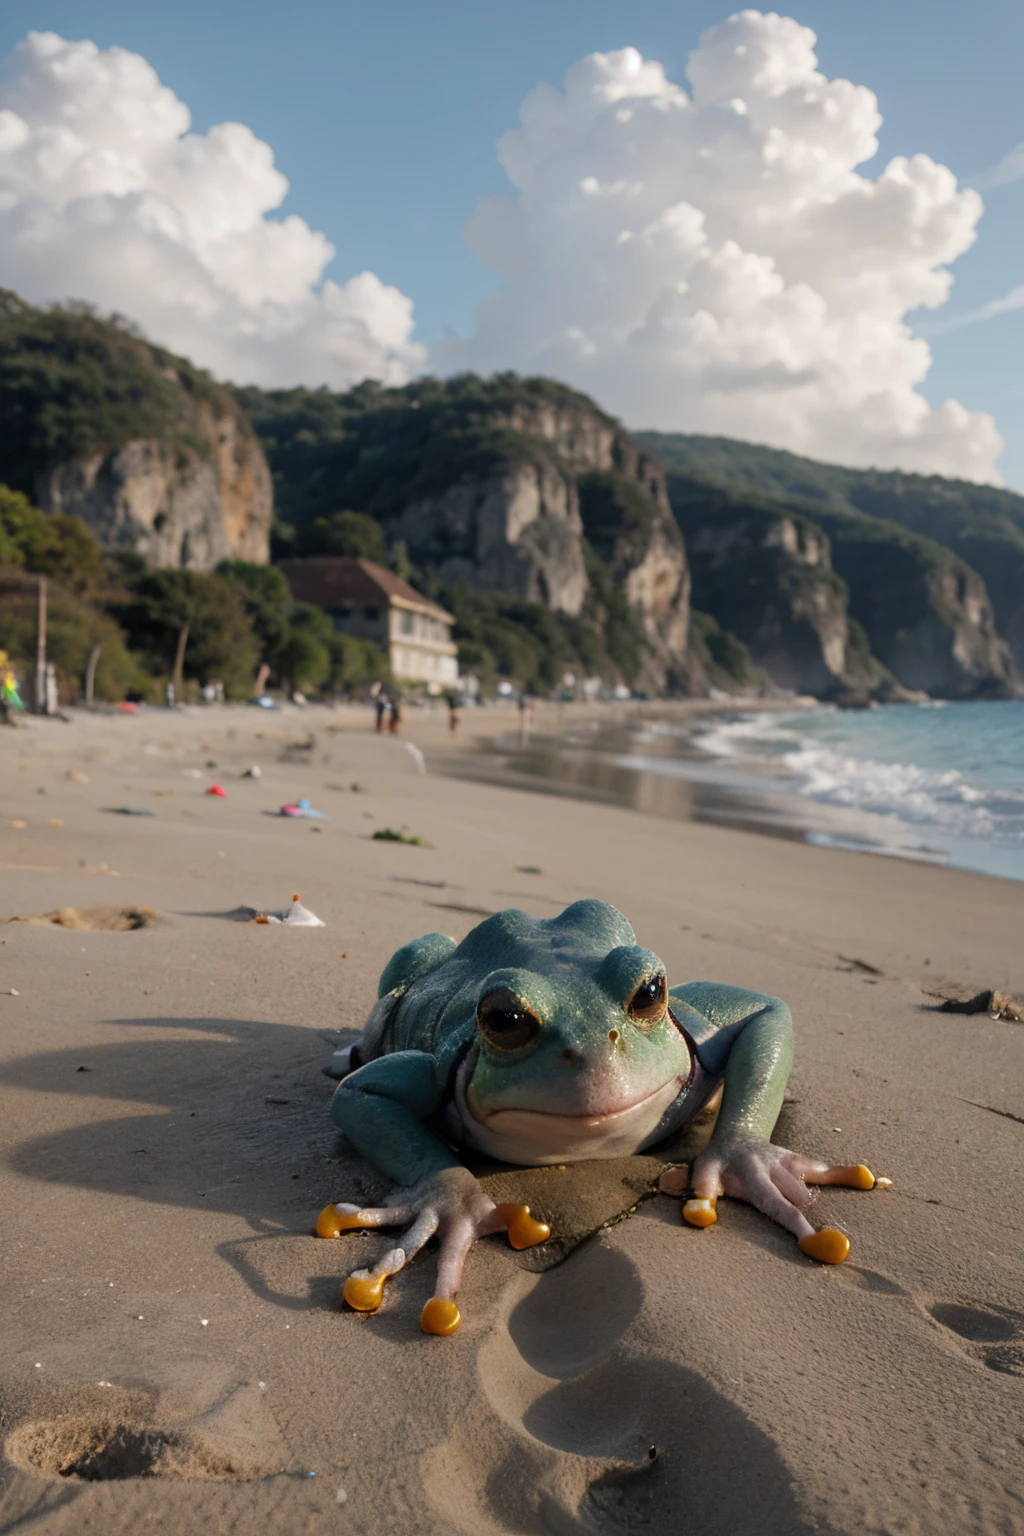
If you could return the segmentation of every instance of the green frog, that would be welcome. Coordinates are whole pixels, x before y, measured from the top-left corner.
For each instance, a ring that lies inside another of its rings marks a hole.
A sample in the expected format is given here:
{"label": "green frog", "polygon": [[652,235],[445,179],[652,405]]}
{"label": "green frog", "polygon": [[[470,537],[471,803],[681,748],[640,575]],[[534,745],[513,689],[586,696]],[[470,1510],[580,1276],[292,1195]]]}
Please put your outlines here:
{"label": "green frog", "polygon": [[326,1206],[316,1225],[319,1237],[337,1237],[349,1229],[408,1226],[400,1244],[347,1278],[343,1299],[356,1310],[376,1311],[386,1283],[435,1235],[440,1243],[435,1292],[422,1311],[421,1326],[428,1334],[451,1335],[462,1321],[455,1301],[466,1256],[476,1239],[503,1230],[517,1249],[545,1241],[551,1232],[523,1206],[495,1204],[457,1155],[460,1147],[512,1164],[533,1166],[622,1156],[647,1150],[682,1129],[721,1088],[721,1104],[710,1141],[691,1167],[691,1193],[681,1209],[685,1222],[698,1227],[715,1223],[719,1196],[743,1199],[792,1232],[805,1255],[824,1263],[841,1263],[849,1251],[848,1238],[836,1229],[815,1230],[806,1214],[815,1184],[871,1189],[876,1181],[865,1166],[831,1166],[771,1143],[794,1052],[788,1006],[774,997],[718,983],[697,982],[671,987],[658,955],[638,945],[628,919],[603,900],[580,900],[546,921],[510,908],[485,919],[461,942],[432,933],[400,948],[382,972],[376,1004],[357,1043],[337,1055],[329,1073],[341,1079],[332,1100],[332,1118],[354,1147],[399,1186],[387,1205],[371,1209],[345,1203]]}

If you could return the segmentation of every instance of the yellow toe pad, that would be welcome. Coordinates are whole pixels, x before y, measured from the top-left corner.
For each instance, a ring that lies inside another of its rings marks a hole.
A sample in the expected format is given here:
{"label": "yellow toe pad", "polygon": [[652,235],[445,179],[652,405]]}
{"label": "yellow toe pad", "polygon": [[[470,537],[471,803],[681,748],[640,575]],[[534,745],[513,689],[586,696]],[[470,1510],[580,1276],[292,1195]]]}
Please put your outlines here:
{"label": "yellow toe pad", "polygon": [[716,1197],[695,1197],[686,1201],[682,1208],[682,1216],[684,1221],[691,1225],[702,1228],[714,1224],[717,1220]]}
{"label": "yellow toe pad", "polygon": [[843,1174],[841,1182],[843,1186],[863,1190],[870,1190],[874,1188],[875,1178],[869,1169],[863,1163],[851,1166],[832,1169],[833,1174]]}
{"label": "yellow toe pad", "polygon": [[522,1250],[546,1241],[551,1232],[550,1226],[531,1217],[528,1205],[498,1205],[497,1212],[507,1223],[507,1234],[510,1245],[517,1250]]}
{"label": "yellow toe pad", "polygon": [[342,1232],[362,1228],[367,1225],[357,1213],[339,1213],[334,1204],[324,1207],[318,1218],[315,1230],[317,1236],[321,1238],[339,1238]]}
{"label": "yellow toe pad", "polygon": [[459,1329],[461,1322],[461,1313],[453,1301],[435,1297],[426,1303],[421,1314],[421,1329],[425,1333],[449,1337]]}
{"label": "yellow toe pad", "polygon": [[346,1303],[355,1310],[365,1312],[376,1312],[382,1303],[385,1277],[358,1276],[349,1276],[344,1285],[342,1295]]}
{"label": "yellow toe pad", "polygon": [[846,1235],[836,1229],[825,1228],[817,1232],[812,1233],[798,1240],[798,1246],[804,1254],[822,1263],[831,1264],[841,1264],[848,1256],[850,1249],[850,1243]]}

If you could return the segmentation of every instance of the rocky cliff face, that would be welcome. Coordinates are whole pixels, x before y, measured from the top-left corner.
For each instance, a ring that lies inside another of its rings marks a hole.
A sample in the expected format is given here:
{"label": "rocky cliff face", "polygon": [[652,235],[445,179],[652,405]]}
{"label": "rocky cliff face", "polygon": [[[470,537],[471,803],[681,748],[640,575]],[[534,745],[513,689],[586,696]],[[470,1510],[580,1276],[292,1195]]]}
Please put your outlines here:
{"label": "rocky cliff face", "polygon": [[237,407],[225,396],[220,410],[205,401],[196,411],[192,435],[195,445],[170,444],[158,438],[133,439],[112,453],[99,452],[39,471],[34,488],[36,501],[44,510],[75,514],[84,520],[104,545],[135,551],[153,565],[208,571],[228,557],[265,565],[269,559],[269,538],[272,509],[271,479],[262,447]]}
{"label": "rocky cliff face", "polygon": [[404,540],[413,561],[436,572],[440,579],[515,594],[569,615],[597,617],[602,603],[585,565],[584,535],[645,635],[648,651],[638,682],[654,691],[686,687],[690,580],[684,545],[670,507],[663,474],[655,462],[640,452],[625,431],[590,404],[566,393],[565,400],[542,399],[495,407],[489,414],[489,429],[504,433],[500,463],[490,475],[461,479],[445,489],[410,502],[386,525],[390,538]]}
{"label": "rocky cliff face", "polygon": [[864,628],[874,653],[904,687],[946,698],[1010,697],[1020,689],[1008,644],[999,636],[991,602],[982,578],[952,552],[929,539],[879,518],[824,509],[814,511],[815,522],[830,535],[835,568],[848,586],[850,613]]}
{"label": "rocky cliff face", "polygon": [[861,657],[851,640],[845,586],[832,570],[829,539],[811,523],[762,503],[732,498],[727,492],[695,480],[673,475],[668,482],[673,505],[686,537],[698,608],[713,615],[722,627],[737,635],[747,645],[752,662],[763,668],[778,687],[827,699],[869,687]]}
{"label": "rocky cliff face", "polygon": [[1024,673],[1024,497],[989,486],[892,471],[861,471],[820,463],[778,450],[728,439],[684,434],[640,433],[640,446],[655,453],[682,482],[696,478],[727,486],[735,498],[747,495],[804,516],[830,536],[833,565],[848,587],[850,612],[865,630],[872,650],[908,686],[951,697],[1018,693]]}

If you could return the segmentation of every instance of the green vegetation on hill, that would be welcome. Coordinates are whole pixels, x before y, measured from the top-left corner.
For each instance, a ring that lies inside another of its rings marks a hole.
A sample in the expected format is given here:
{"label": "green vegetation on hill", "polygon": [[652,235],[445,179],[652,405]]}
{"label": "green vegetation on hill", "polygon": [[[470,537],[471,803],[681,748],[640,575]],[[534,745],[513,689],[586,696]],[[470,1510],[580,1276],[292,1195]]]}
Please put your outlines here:
{"label": "green vegetation on hill", "polygon": [[0,481],[32,496],[38,476],[52,465],[96,453],[108,453],[137,438],[157,438],[172,447],[194,454],[209,453],[208,443],[195,431],[195,410],[201,403],[224,399],[224,392],[192,364],[146,342],[125,320],[102,318],[85,306],[72,305],[43,310],[29,305],[7,290],[0,290],[0,422]]}
{"label": "green vegetation on hill", "polygon": [[496,419],[545,400],[579,405],[612,424],[593,402],[555,381],[506,373],[484,379],[470,373],[445,380],[427,377],[402,388],[386,389],[368,381],[341,395],[325,389],[262,390],[253,387],[235,389],[235,397],[260,435],[273,474],[277,517],[301,531],[309,524],[345,508],[367,513],[385,525],[411,502],[439,493],[457,482],[488,476],[504,465],[536,457],[540,449],[533,438],[501,424]]}

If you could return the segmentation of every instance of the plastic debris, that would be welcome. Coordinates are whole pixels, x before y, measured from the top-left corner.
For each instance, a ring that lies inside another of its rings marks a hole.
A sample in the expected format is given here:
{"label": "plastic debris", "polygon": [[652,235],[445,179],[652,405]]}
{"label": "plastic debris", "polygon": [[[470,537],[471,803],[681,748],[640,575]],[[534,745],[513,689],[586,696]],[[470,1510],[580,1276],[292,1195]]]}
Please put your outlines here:
{"label": "plastic debris", "polygon": [[291,906],[280,913],[256,912],[253,919],[256,923],[311,927],[326,927],[325,923],[301,903],[300,896],[296,893],[292,898]]}
{"label": "plastic debris", "polygon": [[197,768],[188,768],[183,770],[184,776],[194,779],[201,779],[203,775],[202,771]]}
{"label": "plastic debris", "polygon": [[426,773],[426,768],[424,755],[419,747],[410,742],[405,742],[403,744],[412,757],[416,768],[417,773],[422,775]]}
{"label": "plastic debris", "polygon": [[27,828],[28,823],[23,819],[16,819],[11,821],[10,825],[12,829],[23,830]]}
{"label": "plastic debris", "polygon": [[8,996],[16,997],[20,996],[19,990],[15,988],[11,988],[8,992]]}
{"label": "plastic debris", "polygon": [[152,817],[156,814],[151,808],[143,808],[124,806],[122,807],[110,807],[102,808],[107,812],[113,814],[120,814],[132,816]]}
{"label": "plastic debris", "polygon": [[252,765],[241,773],[242,778],[258,779],[262,777],[262,769],[257,765]]}
{"label": "plastic debris", "polygon": [[330,819],[328,815],[312,807],[308,799],[304,797],[293,803],[287,803],[281,806],[279,814],[286,817],[315,819],[325,821]]}
{"label": "plastic debris", "polygon": [[213,784],[206,789],[206,794],[221,798],[226,798],[227,794],[226,790],[218,784]]}
{"label": "plastic debris", "polygon": [[69,769],[65,777],[70,781],[83,784],[87,784],[89,780],[88,776],[82,771],[78,769]]}

